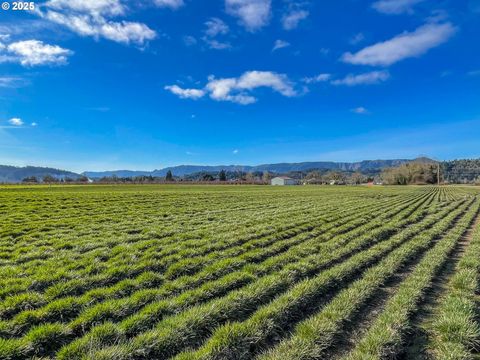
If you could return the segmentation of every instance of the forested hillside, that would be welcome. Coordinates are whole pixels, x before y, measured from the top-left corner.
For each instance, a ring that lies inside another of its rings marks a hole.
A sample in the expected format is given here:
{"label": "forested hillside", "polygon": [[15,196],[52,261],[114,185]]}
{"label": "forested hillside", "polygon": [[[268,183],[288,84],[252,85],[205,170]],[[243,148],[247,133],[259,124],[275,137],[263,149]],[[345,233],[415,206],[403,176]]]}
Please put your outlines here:
{"label": "forested hillside", "polygon": [[443,173],[444,179],[450,183],[480,183],[480,159],[465,159],[461,160],[456,160],[443,163]]}

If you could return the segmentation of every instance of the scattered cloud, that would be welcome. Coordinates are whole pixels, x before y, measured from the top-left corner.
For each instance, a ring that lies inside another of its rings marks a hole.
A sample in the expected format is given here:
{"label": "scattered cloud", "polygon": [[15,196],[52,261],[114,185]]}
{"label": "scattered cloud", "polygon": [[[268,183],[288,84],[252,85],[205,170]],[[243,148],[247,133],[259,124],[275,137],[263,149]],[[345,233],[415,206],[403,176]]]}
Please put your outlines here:
{"label": "scattered cloud", "polygon": [[217,50],[222,50],[231,49],[232,47],[230,43],[226,42],[222,42],[215,39],[207,39],[209,38],[205,39],[204,40],[208,46],[212,49]]}
{"label": "scattered cloud", "polygon": [[218,18],[210,18],[205,24],[206,27],[205,34],[202,39],[211,49],[220,50],[230,49],[232,47],[230,43],[225,41],[219,41],[216,37],[228,34],[230,30],[228,26],[225,22]]}
{"label": "scattered cloud", "polygon": [[370,111],[364,107],[356,107],[358,108],[351,109],[351,113],[352,112],[356,114],[362,115],[366,115],[370,114]]}
{"label": "scattered cloud", "polygon": [[154,0],[154,4],[158,7],[164,7],[169,8],[175,10],[185,5],[183,0]]}
{"label": "scattered cloud", "polygon": [[225,4],[226,12],[230,15],[238,18],[241,25],[251,32],[255,32],[268,24],[271,17],[271,0],[225,0]]}
{"label": "scattered cloud", "polygon": [[240,150],[236,149],[231,152],[235,155],[236,155],[240,152],[238,151]]}
{"label": "scattered cloud", "polygon": [[208,94],[210,98],[216,101],[226,101],[244,105],[251,104],[257,102],[257,98],[250,94],[252,90],[263,87],[268,88],[287,97],[292,97],[297,95],[294,85],[286,75],[267,71],[249,71],[237,78],[215,78],[213,75],[208,78],[208,82],[203,89],[185,89],[181,88],[177,85],[166,86],[165,89],[171,92],[181,98],[198,99]]}
{"label": "scattered cloud", "polygon": [[354,54],[347,52],[341,58],[343,62],[359,65],[388,66],[405,59],[413,57],[418,57],[426,53],[431,49],[440,45],[445,42],[455,34],[456,28],[450,23],[442,24],[427,24],[420,27],[413,32],[405,32],[389,40],[372,45],[365,48]]}
{"label": "scattered cloud", "polygon": [[[67,63],[68,56],[73,55],[72,51],[56,45],[45,44],[41,41],[37,40],[25,40],[4,45],[0,43],[0,62],[17,62],[26,67],[44,65],[63,65]],[[3,81],[4,84],[13,83],[12,78]]]}
{"label": "scattered cloud", "polygon": [[330,49],[326,48],[321,48],[319,52],[320,52],[320,54],[324,56],[328,56],[330,53]]}
{"label": "scattered cloud", "polygon": [[232,47],[232,45],[231,44],[227,42],[222,42],[214,39],[212,40],[207,40],[206,42],[212,50],[213,49],[218,50],[222,50],[231,49]]}
{"label": "scattered cloud", "polygon": [[292,30],[297,28],[300,22],[308,17],[310,13],[306,10],[292,10],[285,14],[282,18],[282,25],[285,30]]}
{"label": "scattered cloud", "polygon": [[386,14],[391,14],[395,15],[407,13],[413,13],[413,7],[418,4],[426,0],[380,0],[373,3],[372,7],[379,12]]}
{"label": "scattered cloud", "polygon": [[110,108],[106,106],[101,106],[97,107],[91,107],[86,109],[88,110],[98,112],[100,112],[105,113],[110,111]]}
{"label": "scattered cloud", "polygon": [[387,81],[390,77],[390,73],[387,71],[375,71],[356,75],[352,74],[348,75],[344,78],[335,80],[331,82],[334,85],[343,85],[350,86],[365,85],[369,85],[378,84]]}
{"label": "scattered cloud", "polygon": [[177,85],[172,85],[170,86],[166,86],[165,89],[183,99],[193,99],[195,100],[201,98],[205,95],[205,91],[201,89],[184,89],[180,87]]}
{"label": "scattered cloud", "polygon": [[[103,38],[120,43],[142,45],[148,41],[156,38],[157,34],[145,24],[137,22],[123,21],[114,21],[110,18],[126,15],[126,7],[118,0],[49,0],[37,9],[37,13],[43,18],[52,22],[66,27],[72,31],[82,36],[90,36],[96,39]],[[178,1],[157,1],[154,2],[159,6],[161,4],[173,6]]]}
{"label": "scattered cloud", "polygon": [[11,118],[8,122],[10,125],[15,126],[23,126],[24,124],[23,120],[19,118]]}
{"label": "scattered cloud", "polygon": [[321,74],[320,74],[313,77],[307,77],[302,80],[304,82],[307,84],[311,84],[325,82],[329,81],[331,78],[331,74],[325,73]]}
{"label": "scattered cloud", "polygon": [[[24,79],[19,77],[5,76],[0,76],[0,88],[17,88],[22,87],[28,84],[28,81]],[[1,55],[0,57],[0,63],[1,61]]]}
{"label": "scattered cloud", "polygon": [[480,76],[480,70],[473,70],[475,71],[471,71],[466,74],[469,76]]}
{"label": "scattered cloud", "polygon": [[89,13],[95,15],[101,16],[102,15],[123,15],[127,9],[121,4],[120,0],[53,0],[49,0],[44,4],[49,8],[56,10],[62,11],[67,9],[72,11]]}
{"label": "scattered cloud", "polygon": [[441,9],[435,9],[437,10],[433,10],[430,15],[426,18],[426,22],[433,23],[438,23],[445,22],[450,18],[450,14],[445,10]]}
{"label": "scattered cloud", "polygon": [[228,33],[229,32],[229,28],[227,24],[225,22],[218,18],[212,18],[205,22],[205,25],[207,29],[205,30],[205,34],[210,37],[215,37],[218,35],[224,35]]}
{"label": "scattered cloud", "polygon": [[365,35],[362,33],[357,33],[349,40],[350,44],[355,45],[356,45],[364,41],[365,39]]}
{"label": "scattered cloud", "polygon": [[34,122],[32,122],[31,125],[33,127],[37,127],[38,125],[38,123]]}
{"label": "scattered cloud", "polygon": [[183,41],[186,46],[192,46],[196,45],[198,41],[197,40],[195,37],[188,35],[183,37]]}
{"label": "scattered cloud", "polygon": [[262,87],[267,87],[287,97],[292,97],[297,95],[293,85],[286,75],[265,71],[248,71],[238,78],[217,79],[211,76],[206,88],[209,90],[211,98],[218,101],[229,101],[245,105],[254,103],[258,100],[247,92]]}
{"label": "scattered cloud", "polygon": [[283,40],[276,40],[273,47],[272,51],[275,51],[284,48],[289,47],[291,45],[290,43]]}

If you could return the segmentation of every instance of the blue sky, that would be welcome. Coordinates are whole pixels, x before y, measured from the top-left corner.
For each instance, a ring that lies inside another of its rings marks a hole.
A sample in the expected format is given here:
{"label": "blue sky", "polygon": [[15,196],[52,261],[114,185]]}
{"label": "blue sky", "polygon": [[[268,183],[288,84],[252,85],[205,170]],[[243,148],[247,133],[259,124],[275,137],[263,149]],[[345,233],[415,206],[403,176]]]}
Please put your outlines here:
{"label": "blue sky", "polygon": [[0,164],[52,166],[72,170],[154,169],[179,164],[250,164],[323,160],[344,161],[385,158],[410,158],[423,155],[446,159],[480,156],[480,0],[350,0],[328,1],[300,0],[50,0],[35,2],[35,10],[22,11],[0,10]]}

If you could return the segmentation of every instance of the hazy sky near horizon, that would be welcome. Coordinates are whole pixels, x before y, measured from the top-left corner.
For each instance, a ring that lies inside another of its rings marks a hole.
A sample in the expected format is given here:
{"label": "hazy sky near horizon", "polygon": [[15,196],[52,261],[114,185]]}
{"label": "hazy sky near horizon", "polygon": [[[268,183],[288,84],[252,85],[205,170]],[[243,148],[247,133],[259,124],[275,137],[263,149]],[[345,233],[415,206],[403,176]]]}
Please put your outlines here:
{"label": "hazy sky near horizon", "polygon": [[36,2],[34,11],[0,10],[0,164],[51,166],[77,171],[126,169],[147,170],[181,164],[250,164],[310,161],[354,161],[384,158],[411,158],[422,155],[443,159],[480,157],[480,0],[351,0],[329,1],[295,0],[49,0]]}

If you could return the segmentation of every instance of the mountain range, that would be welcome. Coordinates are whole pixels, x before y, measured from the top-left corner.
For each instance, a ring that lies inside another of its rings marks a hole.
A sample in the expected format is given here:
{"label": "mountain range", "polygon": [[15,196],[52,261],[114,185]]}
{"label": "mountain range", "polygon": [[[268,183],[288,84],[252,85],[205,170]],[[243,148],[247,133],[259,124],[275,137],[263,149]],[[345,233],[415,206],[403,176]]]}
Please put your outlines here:
{"label": "mountain range", "polygon": [[206,172],[213,173],[223,170],[231,172],[239,171],[244,172],[268,172],[281,174],[295,171],[320,170],[357,171],[377,171],[384,168],[398,166],[415,160],[401,159],[393,160],[367,160],[359,162],[350,163],[344,162],[313,162],[291,163],[264,164],[255,166],[237,165],[222,165],[212,166],[190,165],[183,165],[151,171],[133,171],[125,170],[98,172],[87,171],[82,174],[90,178],[98,178],[115,175],[119,177],[144,176],[150,176],[164,177],[170,170],[174,176],[183,176],[201,172]]}
{"label": "mountain range", "polygon": [[0,165],[0,182],[9,183],[16,183],[21,182],[24,178],[34,176],[40,179],[46,175],[50,175],[58,179],[63,179],[67,177],[75,179],[83,175],[93,179],[115,176],[120,177],[150,176],[159,177],[164,177],[170,170],[173,175],[181,177],[201,172],[214,173],[224,170],[228,172],[268,172],[276,174],[283,174],[291,172],[299,171],[320,170],[373,172],[378,172],[385,168],[397,166],[414,161],[433,162],[433,160],[426,158],[419,158],[414,160],[406,159],[380,160],[367,160],[359,162],[313,162],[291,163],[264,164],[255,166],[237,165],[221,165],[213,166],[191,165],[183,165],[150,171],[134,171],[128,170],[106,171],[94,172],[96,171],[86,171],[80,174],[68,171],[50,168],[29,166],[25,167],[3,166]]}

